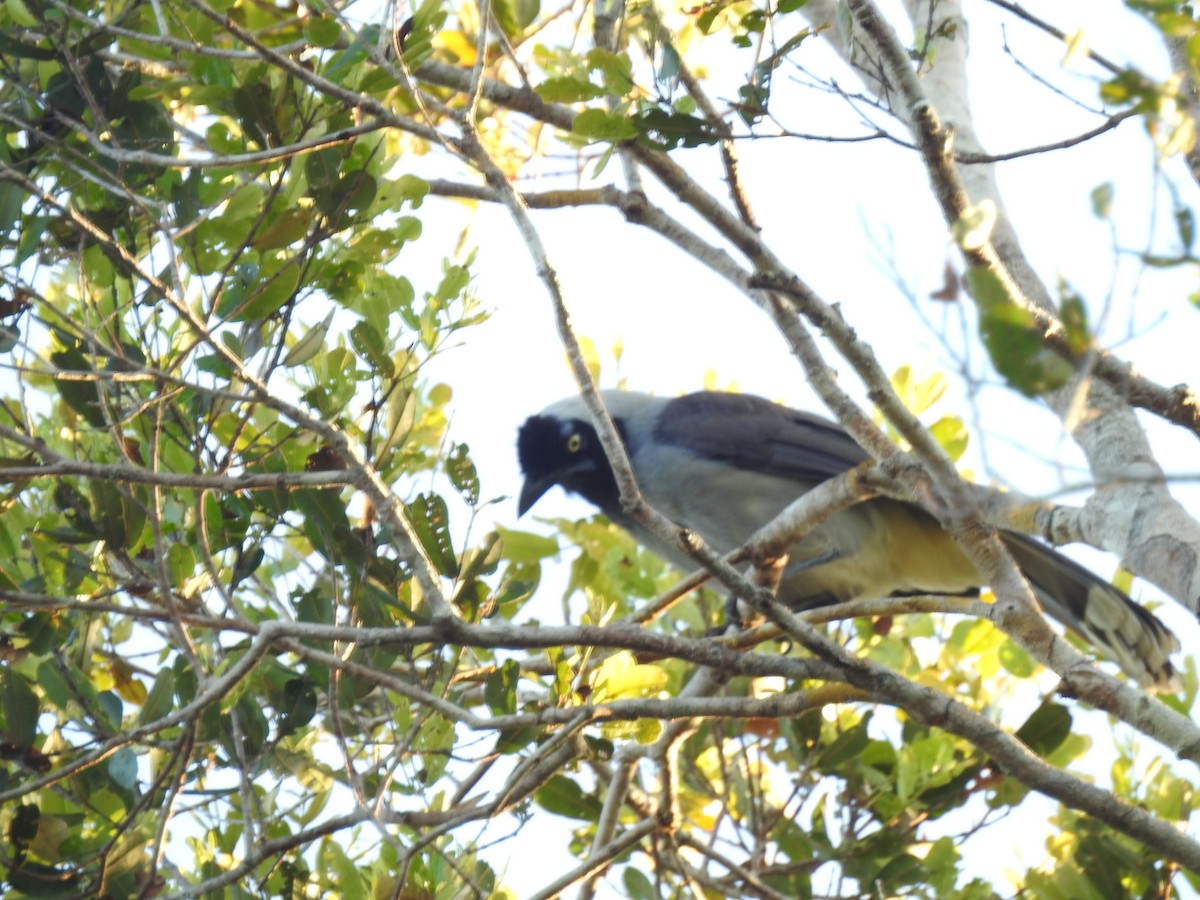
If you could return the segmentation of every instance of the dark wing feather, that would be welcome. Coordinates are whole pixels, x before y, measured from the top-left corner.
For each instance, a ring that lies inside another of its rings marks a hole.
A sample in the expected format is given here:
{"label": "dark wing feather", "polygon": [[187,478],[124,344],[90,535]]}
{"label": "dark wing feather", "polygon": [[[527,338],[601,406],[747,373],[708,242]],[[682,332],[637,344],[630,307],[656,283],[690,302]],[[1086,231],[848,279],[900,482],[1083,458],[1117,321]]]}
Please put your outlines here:
{"label": "dark wing feather", "polygon": [[703,456],[723,461],[742,469],[813,484],[842,473],[869,457],[839,425],[821,417],[791,409],[752,395],[715,392],[697,392],[673,400],[665,406],[656,427],[656,439],[691,450]]}

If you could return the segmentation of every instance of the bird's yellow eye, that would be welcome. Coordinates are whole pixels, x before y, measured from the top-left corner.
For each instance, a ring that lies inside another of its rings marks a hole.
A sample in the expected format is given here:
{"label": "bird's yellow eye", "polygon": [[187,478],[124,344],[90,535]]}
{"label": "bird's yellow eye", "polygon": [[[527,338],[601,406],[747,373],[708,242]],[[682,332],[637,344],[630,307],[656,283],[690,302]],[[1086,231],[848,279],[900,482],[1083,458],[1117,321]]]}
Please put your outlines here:
{"label": "bird's yellow eye", "polygon": [[577,433],[573,433],[567,438],[566,447],[569,453],[576,453],[581,449],[583,442],[582,437]]}

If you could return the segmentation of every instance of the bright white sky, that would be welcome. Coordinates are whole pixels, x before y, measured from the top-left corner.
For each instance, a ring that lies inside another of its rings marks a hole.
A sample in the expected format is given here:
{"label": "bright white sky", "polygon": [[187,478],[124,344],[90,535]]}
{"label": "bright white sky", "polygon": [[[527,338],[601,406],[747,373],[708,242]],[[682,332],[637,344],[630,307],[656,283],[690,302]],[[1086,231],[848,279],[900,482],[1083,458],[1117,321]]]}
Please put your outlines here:
{"label": "bright white sky", "polygon": [[[888,370],[909,362],[934,371],[952,364],[892,281],[891,266],[935,322],[945,310],[927,296],[941,287],[945,260],[956,260],[916,155],[889,144],[829,144],[788,140],[747,143],[739,147],[748,196],[773,247],[827,300],[840,303],[847,318],[875,347]],[[534,213],[580,334],[594,340],[604,362],[603,387],[625,378],[631,388],[669,394],[700,388],[709,369],[724,384],[807,408],[819,408],[799,368],[764,315],[715,276],[653,235],[626,224],[610,209]],[[1158,228],[1160,251],[1171,249],[1170,197],[1154,179],[1153,151],[1139,122],[1132,121],[1086,146],[1002,164],[1001,186],[1027,253],[1049,285],[1064,277],[1088,300],[1094,318],[1111,291],[1113,305],[1102,338],[1163,384],[1193,381],[1197,313],[1184,300],[1195,287],[1195,272],[1143,272],[1129,256],[1117,260],[1109,225],[1092,217],[1089,195],[1099,183],[1114,181],[1118,245],[1133,250],[1144,248],[1149,227]],[[549,299],[504,211],[484,208],[475,220],[469,243],[479,244],[477,293],[494,314],[488,323],[466,333],[464,346],[439,358],[428,372],[455,386],[451,437],[471,444],[487,496],[515,495],[520,485],[513,450],[517,425],[529,414],[575,390],[553,326]],[[971,3],[972,91],[981,139],[993,153],[1051,142],[1094,128],[1100,118],[1068,103],[1021,71],[1004,51],[998,10],[986,3]],[[989,461],[998,478],[1027,493],[1051,493],[1084,477],[1074,446],[1063,444],[1057,419],[1040,406],[992,388],[980,398],[989,435]],[[1157,78],[1170,70],[1153,30],[1114,0],[1030,3],[1029,7],[1068,33],[1085,26],[1087,43],[1116,62],[1132,61]],[[1028,803],[1003,834],[989,828],[971,866],[1002,889],[1005,871],[1043,860],[1045,853],[1036,804]],[[1061,44],[1021,23],[1008,21],[1006,40],[1021,60],[1095,109],[1100,69],[1085,63],[1063,72]],[[795,131],[841,135],[862,133],[844,104],[813,91],[784,88],[788,70],[776,74],[774,109]],[[545,884],[545,843],[528,831],[518,841],[506,880],[520,895]],[[421,254],[440,254],[456,236],[463,219],[450,203],[427,200]],[[1152,421],[1154,439],[1170,472],[1195,475],[1195,437]],[[853,83],[827,49],[816,41],[804,44],[800,59],[811,72],[835,72],[844,85]],[[1095,716],[1095,775],[1106,780],[1111,738],[1106,718]],[[697,150],[679,157],[693,174],[708,173],[713,192],[721,194],[711,150]],[[1161,612],[1189,646],[1196,644],[1197,623],[1178,606]],[[583,515],[589,509],[554,492],[535,511],[544,515]],[[1165,167],[1183,202],[1196,206],[1197,190],[1176,159]],[[956,383],[936,412],[970,415],[961,384]],[[1079,557],[1105,575],[1116,561],[1086,550]],[[557,617],[559,591],[546,584],[543,618]],[[512,527],[516,512],[511,501],[496,508],[497,520]],[[619,341],[625,348],[619,369],[607,351]],[[602,177],[618,177],[614,162]],[[563,187],[561,181],[524,187]],[[1011,838],[1012,852],[996,853]],[[1158,596],[1145,587],[1141,599]]]}

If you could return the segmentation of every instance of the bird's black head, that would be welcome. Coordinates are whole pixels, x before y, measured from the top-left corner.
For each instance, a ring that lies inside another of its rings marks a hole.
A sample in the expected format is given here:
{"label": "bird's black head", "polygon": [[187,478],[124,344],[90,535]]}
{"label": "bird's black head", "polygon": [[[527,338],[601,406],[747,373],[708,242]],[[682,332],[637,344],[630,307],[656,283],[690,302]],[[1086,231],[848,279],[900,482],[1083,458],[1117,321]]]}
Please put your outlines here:
{"label": "bird's black head", "polygon": [[578,419],[543,414],[529,417],[518,431],[518,458],[525,481],[519,498],[518,511],[521,516],[532,507],[543,494],[556,484],[569,491],[577,493],[603,510],[619,508],[619,492],[609,464],[592,424]]}

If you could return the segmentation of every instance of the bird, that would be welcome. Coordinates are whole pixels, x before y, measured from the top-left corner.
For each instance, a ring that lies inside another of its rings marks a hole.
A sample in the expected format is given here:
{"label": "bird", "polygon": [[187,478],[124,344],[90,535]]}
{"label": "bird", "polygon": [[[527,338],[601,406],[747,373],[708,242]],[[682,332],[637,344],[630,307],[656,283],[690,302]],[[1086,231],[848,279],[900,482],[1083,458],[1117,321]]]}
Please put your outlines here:
{"label": "bird", "polygon": [[[620,389],[600,392],[627,450],[638,485],[650,506],[696,534],[718,553],[731,553],[793,501],[820,483],[871,458],[836,422],[745,393],[703,391],[670,398]],[[854,600],[926,594],[977,595],[984,582],[977,569],[934,517],[912,503],[879,497],[837,512],[792,546],[777,592],[778,599],[796,611]],[[1181,645],[1170,628],[1119,589],[1032,536],[1002,529],[999,534],[1046,613],[1097,647],[1144,689],[1177,693],[1183,682],[1170,657]],[[518,429],[517,453],[523,479],[517,514],[523,516],[555,485],[584,498],[655,553],[685,572],[696,565],[682,550],[650,533],[623,510],[615,476],[581,397],[576,394],[528,417]]]}

